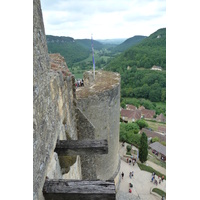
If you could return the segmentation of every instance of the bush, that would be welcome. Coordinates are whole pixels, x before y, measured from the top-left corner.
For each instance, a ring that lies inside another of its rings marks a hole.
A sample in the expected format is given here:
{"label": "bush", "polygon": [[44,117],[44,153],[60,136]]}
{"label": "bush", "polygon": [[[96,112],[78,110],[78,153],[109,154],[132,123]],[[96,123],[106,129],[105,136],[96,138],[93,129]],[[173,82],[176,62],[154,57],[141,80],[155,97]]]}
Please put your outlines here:
{"label": "bush", "polygon": [[127,148],[127,152],[130,152],[132,148],[131,145],[127,145],[126,150]]}
{"label": "bush", "polygon": [[126,155],[131,155],[131,152],[126,152]]}
{"label": "bush", "polygon": [[164,191],[157,188],[153,188],[153,190],[152,191],[160,195],[161,196],[162,196],[166,197],[166,193]]}
{"label": "bush", "polygon": [[141,119],[139,120],[137,120],[136,123],[139,127],[141,129],[149,126],[148,125],[148,124],[145,120]]}
{"label": "bush", "polygon": [[155,142],[159,142],[159,138],[157,137],[153,137],[155,138],[152,138],[151,142],[154,143]]}
{"label": "bush", "polygon": [[134,134],[134,132],[132,130],[128,131],[126,131],[126,125],[128,124],[122,123],[120,125],[120,141],[130,143],[128,144],[133,144],[134,146],[139,147],[140,143],[141,134]]}

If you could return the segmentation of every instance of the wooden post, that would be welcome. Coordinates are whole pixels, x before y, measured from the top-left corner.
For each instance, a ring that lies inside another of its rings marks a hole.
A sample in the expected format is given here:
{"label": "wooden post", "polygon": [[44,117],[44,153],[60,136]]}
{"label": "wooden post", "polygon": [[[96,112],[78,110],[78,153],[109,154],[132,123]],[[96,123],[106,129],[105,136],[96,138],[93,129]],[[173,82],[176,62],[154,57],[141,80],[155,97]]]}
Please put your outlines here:
{"label": "wooden post", "polygon": [[90,155],[99,154],[107,154],[108,152],[108,144],[107,140],[61,140],[57,141],[56,147],[54,151],[60,156],[69,155],[81,155],[92,154]]}
{"label": "wooden post", "polygon": [[52,179],[48,179],[50,180],[46,180],[43,189],[43,194],[45,198],[45,200],[66,200],[64,199],[71,200],[115,200],[116,196],[115,186],[114,181],[99,181],[101,180],[93,181],[89,181],[73,180],[57,179],[59,180]]}

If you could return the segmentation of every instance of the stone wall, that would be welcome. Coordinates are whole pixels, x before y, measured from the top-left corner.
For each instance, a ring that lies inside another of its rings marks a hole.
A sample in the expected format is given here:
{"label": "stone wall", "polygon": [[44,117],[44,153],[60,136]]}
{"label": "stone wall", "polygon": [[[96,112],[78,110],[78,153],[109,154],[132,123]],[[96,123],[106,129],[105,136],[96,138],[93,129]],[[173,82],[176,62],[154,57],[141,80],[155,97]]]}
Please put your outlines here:
{"label": "stone wall", "polygon": [[96,155],[94,159],[95,159],[95,163],[97,179],[105,180],[112,179],[118,174],[119,168],[119,156],[118,152],[119,144],[119,129],[120,107],[120,78],[119,74],[115,73],[101,71],[97,71],[95,76],[95,80],[91,85],[89,81],[93,79],[89,77],[94,75],[90,72],[86,72],[84,75],[84,83],[86,79],[87,84],[83,87],[78,88],[76,93],[77,97],[77,106],[84,114],[95,127],[95,139],[108,139],[108,155]]}
{"label": "stone wall", "polygon": [[[42,190],[46,176],[50,178],[59,178],[63,176],[63,174],[57,154],[54,151],[57,139],[71,139],[75,140],[78,139],[77,130],[77,124],[75,106],[76,108],[74,77],[66,73],[66,65],[64,70],[55,69],[51,69],[50,60],[47,49],[45,33],[42,16],[41,6],[39,0],[34,0],[33,3],[33,199],[43,199]],[[71,178],[71,174],[76,174],[77,179],[81,179],[80,168],[80,162],[77,157],[75,160],[69,167],[74,169],[66,175]]]}
{"label": "stone wall", "polygon": [[[75,78],[69,72],[66,64],[62,57],[58,54],[51,56],[48,55],[45,33],[40,2],[40,0],[34,0],[33,3],[33,200],[44,200],[42,192],[43,187],[46,177],[51,178],[82,179],[82,171],[84,179],[99,179],[106,180],[116,178],[119,170],[119,160],[118,149],[119,138],[120,92],[120,78],[119,74],[107,72],[97,72],[95,80],[85,77],[86,85],[88,79],[89,87],[82,87],[83,91],[79,90],[78,94],[80,98],[76,99]],[[81,156],[58,156],[54,151],[57,140],[76,140],[79,139],[108,139],[108,155],[98,155],[91,156],[87,155]]]}

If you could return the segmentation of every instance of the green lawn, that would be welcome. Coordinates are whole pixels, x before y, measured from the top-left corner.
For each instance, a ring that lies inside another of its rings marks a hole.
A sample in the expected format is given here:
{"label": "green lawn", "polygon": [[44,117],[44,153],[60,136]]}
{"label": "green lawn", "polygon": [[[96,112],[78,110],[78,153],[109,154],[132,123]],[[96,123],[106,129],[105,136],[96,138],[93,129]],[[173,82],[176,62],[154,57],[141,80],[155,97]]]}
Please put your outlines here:
{"label": "green lawn", "polygon": [[158,194],[162,197],[162,196],[166,197],[166,193],[164,191],[157,188],[153,188],[153,190],[152,191]]}
{"label": "green lawn", "polygon": [[148,127],[155,131],[158,131],[158,126],[166,127],[166,124],[158,122],[148,121],[150,120],[144,120],[148,123]]}
{"label": "green lawn", "polygon": [[151,155],[148,155],[148,160],[166,169],[166,162],[163,161],[158,158],[157,157],[156,155],[151,152],[151,150],[148,150],[148,153]]}
{"label": "green lawn", "polygon": [[155,172],[156,175],[161,177],[164,176],[165,181],[166,179],[166,175],[163,174],[157,171],[151,167],[149,166],[147,166],[141,163],[137,162],[138,165],[140,169],[151,173]]}

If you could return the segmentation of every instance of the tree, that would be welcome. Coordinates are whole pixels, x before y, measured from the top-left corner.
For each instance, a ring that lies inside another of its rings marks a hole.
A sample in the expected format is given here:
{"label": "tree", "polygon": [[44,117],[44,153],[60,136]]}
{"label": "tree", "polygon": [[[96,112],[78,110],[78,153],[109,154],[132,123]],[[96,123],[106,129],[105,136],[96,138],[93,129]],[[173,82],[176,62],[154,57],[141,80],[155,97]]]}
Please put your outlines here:
{"label": "tree", "polygon": [[132,148],[131,145],[127,145],[126,148],[127,148],[127,152],[130,152]]}
{"label": "tree", "polygon": [[145,133],[143,131],[140,141],[139,154],[139,158],[142,163],[144,163],[147,159],[148,154],[148,150],[147,137]]}
{"label": "tree", "polygon": [[124,110],[126,107],[126,103],[125,102],[121,102],[120,105]]}
{"label": "tree", "polygon": [[141,119],[139,120],[136,121],[136,122],[140,128],[141,129],[149,126],[148,125],[148,124],[145,120]]}

